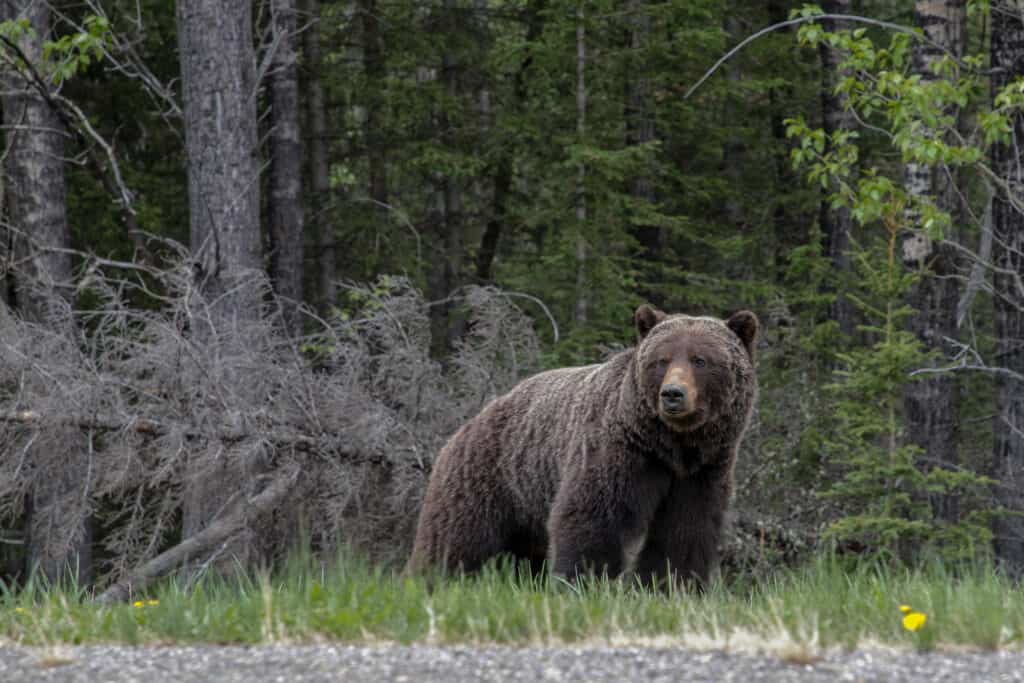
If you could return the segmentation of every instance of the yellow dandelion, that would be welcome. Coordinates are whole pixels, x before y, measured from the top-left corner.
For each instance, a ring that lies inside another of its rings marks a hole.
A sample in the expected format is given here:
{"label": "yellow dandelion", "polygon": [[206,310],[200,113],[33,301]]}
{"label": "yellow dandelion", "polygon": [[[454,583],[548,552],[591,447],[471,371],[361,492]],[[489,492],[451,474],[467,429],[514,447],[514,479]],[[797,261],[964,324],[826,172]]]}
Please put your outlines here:
{"label": "yellow dandelion", "polygon": [[908,605],[900,605],[899,609],[903,614],[907,614],[911,612],[912,608]]}
{"label": "yellow dandelion", "polygon": [[155,606],[159,605],[159,600],[158,600],[152,599],[154,600],[148,600],[146,603],[147,606]]}
{"label": "yellow dandelion", "polygon": [[927,620],[927,614],[916,612],[909,612],[903,619],[903,625],[906,630],[913,632],[920,630],[925,624]]}
{"label": "yellow dandelion", "polygon": [[132,604],[134,608],[141,608],[145,606],[145,602],[140,600],[133,602]]}
{"label": "yellow dandelion", "polygon": [[28,612],[25,608],[21,607],[15,607],[14,610],[15,612],[20,614]]}

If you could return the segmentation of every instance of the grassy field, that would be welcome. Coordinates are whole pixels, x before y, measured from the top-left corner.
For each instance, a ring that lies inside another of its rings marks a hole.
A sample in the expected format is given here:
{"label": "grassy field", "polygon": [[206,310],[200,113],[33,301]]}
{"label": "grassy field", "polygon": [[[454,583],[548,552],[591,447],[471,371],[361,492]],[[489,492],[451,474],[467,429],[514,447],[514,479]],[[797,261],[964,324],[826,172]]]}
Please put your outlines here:
{"label": "grassy field", "polygon": [[[513,571],[493,569],[475,578],[442,580],[431,591],[423,580],[405,579],[345,557],[324,568],[305,557],[274,574],[238,580],[207,578],[187,590],[169,581],[131,604],[99,608],[79,591],[31,586],[17,593],[5,589],[0,596],[0,641],[47,646],[103,642],[136,644],[313,642],[321,641],[542,644],[642,644],[771,652],[799,660],[830,648],[887,647],[926,650],[936,648],[1019,649],[1024,641],[1024,592],[990,569],[979,568],[953,573],[939,566],[913,571],[895,571],[872,567],[845,570],[837,560],[823,558],[799,570],[780,573],[770,580],[746,585],[718,586],[704,595],[651,593],[621,582],[596,580],[583,586],[520,577]],[[916,631],[907,630],[901,605],[927,618]]]}

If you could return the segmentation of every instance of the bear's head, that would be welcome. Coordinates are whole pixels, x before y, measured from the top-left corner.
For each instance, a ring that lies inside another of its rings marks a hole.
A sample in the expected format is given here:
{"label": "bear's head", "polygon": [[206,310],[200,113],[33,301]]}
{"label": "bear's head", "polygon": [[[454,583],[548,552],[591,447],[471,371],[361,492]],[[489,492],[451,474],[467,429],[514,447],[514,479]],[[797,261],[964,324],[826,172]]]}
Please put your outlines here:
{"label": "bear's head", "polygon": [[754,347],[759,325],[756,316],[748,311],[739,311],[724,321],[716,318],[669,315],[643,304],[636,311],[634,319],[639,338],[636,354],[637,381],[645,403],[671,430],[683,432],[691,431],[718,419],[731,409],[739,391],[754,391],[753,368]]}

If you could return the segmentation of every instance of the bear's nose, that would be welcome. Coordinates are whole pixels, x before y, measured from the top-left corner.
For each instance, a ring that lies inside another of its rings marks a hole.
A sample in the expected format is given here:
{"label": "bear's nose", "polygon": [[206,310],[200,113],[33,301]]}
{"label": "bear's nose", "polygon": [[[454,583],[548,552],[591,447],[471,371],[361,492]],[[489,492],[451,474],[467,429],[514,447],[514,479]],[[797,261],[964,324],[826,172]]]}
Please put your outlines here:
{"label": "bear's nose", "polygon": [[661,389],[660,395],[663,402],[667,407],[674,408],[686,404],[687,394],[685,387],[678,385],[670,385]]}

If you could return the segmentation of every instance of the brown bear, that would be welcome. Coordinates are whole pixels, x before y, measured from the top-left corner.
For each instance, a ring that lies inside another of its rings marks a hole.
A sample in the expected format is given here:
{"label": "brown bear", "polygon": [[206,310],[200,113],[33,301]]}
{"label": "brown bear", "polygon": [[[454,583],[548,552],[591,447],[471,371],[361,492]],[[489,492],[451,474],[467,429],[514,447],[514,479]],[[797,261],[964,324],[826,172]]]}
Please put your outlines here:
{"label": "brown bear", "polygon": [[545,562],[558,575],[572,579],[583,571],[617,575],[632,568],[647,585],[665,585],[667,580],[706,583],[717,564],[717,548],[731,491],[733,464],[755,400],[754,346],[759,324],[753,312],[740,311],[726,320],[665,314],[644,304],[634,313],[639,344],[595,365],[552,370],[535,375],[487,405],[449,440],[437,458],[423,503],[408,572],[432,568],[472,571],[502,552],[530,561],[536,571]]}

